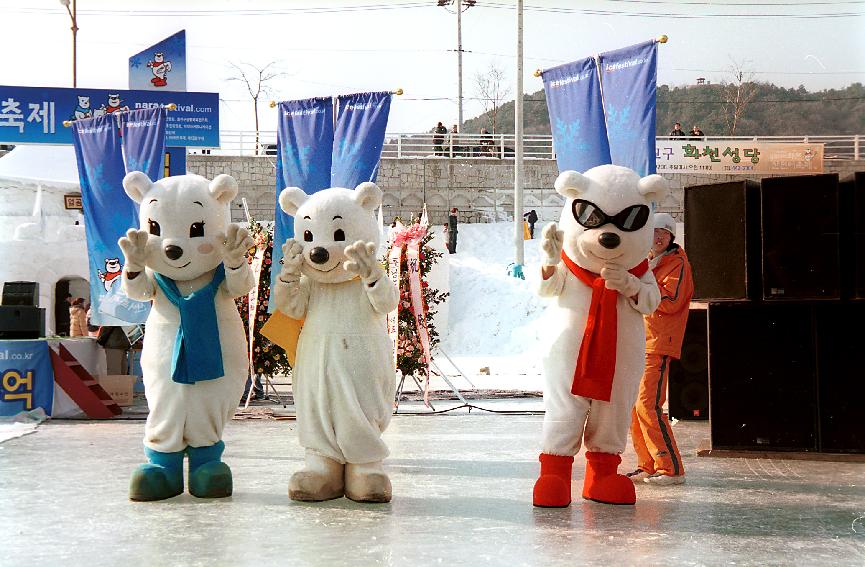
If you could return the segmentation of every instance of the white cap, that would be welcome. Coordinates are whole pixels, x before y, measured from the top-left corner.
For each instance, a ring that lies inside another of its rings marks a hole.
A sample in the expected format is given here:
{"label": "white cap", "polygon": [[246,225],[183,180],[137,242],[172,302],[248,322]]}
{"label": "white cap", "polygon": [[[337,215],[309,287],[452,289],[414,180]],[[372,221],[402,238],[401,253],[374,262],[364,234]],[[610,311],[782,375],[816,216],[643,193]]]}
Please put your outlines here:
{"label": "white cap", "polygon": [[654,229],[663,229],[671,233],[675,238],[676,232],[676,221],[669,213],[656,213],[654,216]]}

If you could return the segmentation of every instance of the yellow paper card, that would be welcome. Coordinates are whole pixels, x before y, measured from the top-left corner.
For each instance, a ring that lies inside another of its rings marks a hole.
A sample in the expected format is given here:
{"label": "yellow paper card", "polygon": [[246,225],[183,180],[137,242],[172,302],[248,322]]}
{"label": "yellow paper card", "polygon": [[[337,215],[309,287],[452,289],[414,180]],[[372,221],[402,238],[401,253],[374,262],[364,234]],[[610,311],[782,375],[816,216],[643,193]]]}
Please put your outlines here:
{"label": "yellow paper card", "polygon": [[300,333],[302,329],[304,321],[291,318],[279,310],[275,310],[268,320],[262,327],[260,331],[262,335],[285,350],[289,364],[293,367],[295,366],[297,346]]}

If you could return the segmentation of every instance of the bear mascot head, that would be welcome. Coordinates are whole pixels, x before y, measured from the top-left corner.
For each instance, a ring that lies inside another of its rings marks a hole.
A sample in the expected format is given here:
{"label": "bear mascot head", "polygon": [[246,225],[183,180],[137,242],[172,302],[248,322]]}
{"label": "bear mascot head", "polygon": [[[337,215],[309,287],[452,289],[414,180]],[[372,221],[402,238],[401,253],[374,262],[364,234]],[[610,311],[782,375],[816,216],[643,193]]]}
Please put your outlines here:
{"label": "bear mascot head", "polygon": [[302,273],[319,283],[336,283],[351,280],[357,273],[346,270],[344,263],[350,261],[345,252],[347,246],[356,242],[372,243],[377,251],[380,240],[380,228],[374,212],[382,202],[382,191],[373,182],[363,182],[354,190],[342,188],[331,188],[308,195],[300,188],[293,187],[284,189],[279,196],[280,208],[295,218],[294,225],[295,240],[303,244]]}
{"label": "bear mascot head", "polygon": [[146,247],[146,265],[155,272],[177,281],[192,280],[216,268],[223,260],[221,245],[229,226],[230,204],[238,192],[238,185],[232,176],[222,174],[210,181],[200,175],[185,175],[170,177],[153,182],[143,172],[130,172],[123,181],[124,189],[131,199],[140,204],[140,227],[148,232]]}
{"label": "bear mascot head", "polygon": [[667,181],[659,175],[652,175],[642,178],[631,169],[612,165],[603,165],[591,169],[584,174],[573,171],[566,171],[560,174],[555,183],[555,190],[566,199],[558,227],[564,232],[563,250],[576,264],[596,274],[607,264],[614,264],[630,270],[645,259],[652,243],[654,226],[651,222],[653,203],[661,199],[667,192]]}

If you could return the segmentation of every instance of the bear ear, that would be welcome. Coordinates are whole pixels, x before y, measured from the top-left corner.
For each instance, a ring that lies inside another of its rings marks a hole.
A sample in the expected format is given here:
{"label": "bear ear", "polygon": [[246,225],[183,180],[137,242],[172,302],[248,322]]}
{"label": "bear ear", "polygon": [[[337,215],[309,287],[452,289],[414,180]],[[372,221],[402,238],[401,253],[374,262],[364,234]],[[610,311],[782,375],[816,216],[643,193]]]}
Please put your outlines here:
{"label": "bear ear", "polygon": [[369,182],[363,182],[356,187],[354,191],[354,197],[361,207],[370,211],[375,210],[382,202],[383,192],[375,183]]}
{"label": "bear ear", "polygon": [[303,190],[297,187],[289,187],[280,192],[278,200],[280,207],[284,212],[291,216],[295,216],[297,211],[309,197]]}
{"label": "bear ear", "polygon": [[220,174],[210,182],[209,189],[212,196],[221,204],[228,204],[235,198],[238,192],[238,186],[236,181],[232,176],[225,174]]}
{"label": "bear ear", "polygon": [[644,196],[647,200],[658,204],[668,193],[668,183],[666,179],[656,173],[648,176],[641,178],[638,183],[638,190],[640,194]]}
{"label": "bear ear", "polygon": [[571,199],[576,199],[580,194],[588,191],[590,179],[575,171],[569,170],[561,173],[556,180],[554,186],[557,192],[564,197]]}
{"label": "bear ear", "polygon": [[125,175],[122,185],[126,193],[131,199],[137,203],[141,203],[145,195],[151,188],[153,183],[145,173],[138,171],[133,171]]}

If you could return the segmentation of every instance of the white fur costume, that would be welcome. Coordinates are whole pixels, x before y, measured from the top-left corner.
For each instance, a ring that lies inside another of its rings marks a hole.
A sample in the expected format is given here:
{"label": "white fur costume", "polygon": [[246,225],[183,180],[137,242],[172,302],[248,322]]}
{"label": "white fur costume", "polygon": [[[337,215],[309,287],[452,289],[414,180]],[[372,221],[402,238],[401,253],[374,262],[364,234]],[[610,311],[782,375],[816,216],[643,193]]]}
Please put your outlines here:
{"label": "white fur costume", "polygon": [[[373,213],[381,201],[382,191],[372,183],[363,183],[355,190],[332,188],[308,195],[298,188],[287,188],[278,197],[282,209],[295,218],[295,237],[284,244],[284,265],[274,290],[275,306],[291,317],[305,320],[298,344],[296,363],[293,369],[293,383],[300,443],[307,449],[307,470],[316,466],[316,455],[332,460],[330,471],[342,481],[339,465],[379,464],[389,453],[381,437],[391,418],[395,384],[391,342],[386,329],[386,314],[397,307],[398,292],[376,259],[380,229]],[[323,493],[313,490],[296,499],[326,499]],[[342,495],[335,485],[328,498]],[[346,474],[346,494],[350,495],[348,468]]]}
{"label": "white fur costume", "polygon": [[[575,220],[573,204],[575,199],[590,201],[608,215],[613,215],[632,205],[648,205],[666,194],[666,181],[656,174],[642,179],[630,169],[608,165],[594,168],[582,175],[572,171],[562,172],[555,184],[556,190],[566,199],[559,226],[554,223],[546,227],[543,234],[544,265],[555,272],[540,283],[540,296],[558,298],[552,312],[555,322],[550,325],[555,333],[548,356],[544,360],[545,387],[544,398],[546,411],[543,430],[543,453],[572,457],[579,451],[584,431],[587,450],[593,452],[619,454],[625,450],[631,416],[644,366],[645,338],[643,315],[653,312],[660,302],[660,294],[651,270],[639,278],[626,272],[645,259],[653,238],[653,224],[649,222],[639,230],[628,232],[609,224],[591,229],[584,228]],[[592,289],[581,281],[560,261],[562,249],[577,265],[603,277],[607,288],[618,290],[616,362],[610,402],[598,401],[572,394],[571,390],[592,296]],[[601,233],[614,233],[621,241],[615,248],[606,248],[599,243]]]}
{"label": "white fur costume", "polygon": [[[143,301],[152,300],[153,306],[147,321],[141,364],[150,412],[145,429],[145,446],[163,453],[182,451],[187,447],[206,447],[221,441],[224,424],[231,419],[241,397],[248,371],[245,334],[234,299],[249,292],[254,284],[252,274],[244,256],[253,243],[246,230],[229,223],[229,206],[238,190],[235,180],[227,175],[220,175],[211,182],[198,175],[176,176],[153,182],[141,172],[131,172],[124,180],[124,187],[131,198],[140,204],[140,223],[144,230],[130,230],[121,243],[126,259],[122,281],[123,291],[131,298]],[[154,279],[154,271],[174,280],[184,296],[211,283],[216,268],[222,262],[225,266],[225,279],[219,286],[215,299],[215,304],[224,371],[224,377],[187,384],[175,383],[172,378],[172,357],[180,319],[179,310],[166,297]],[[143,272],[130,279],[129,273]]]}

